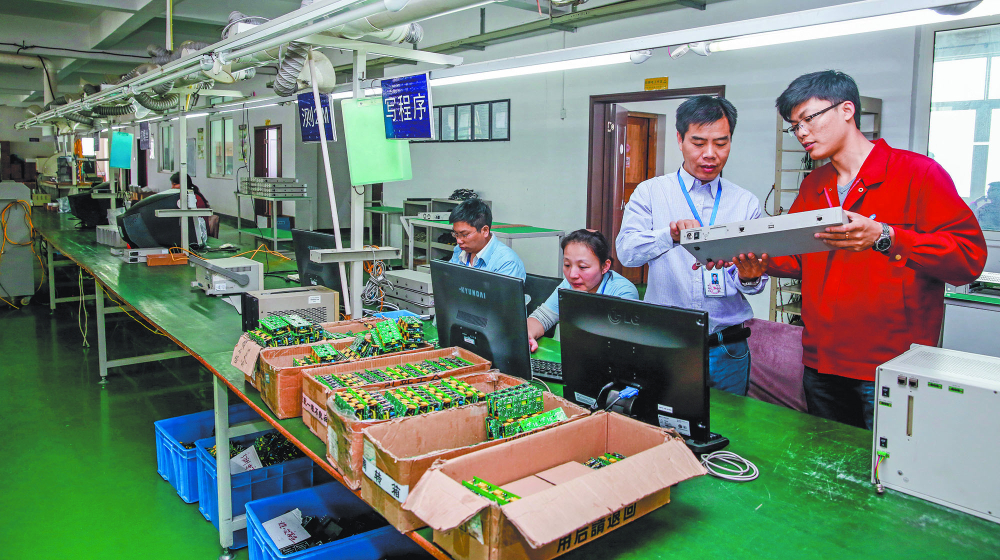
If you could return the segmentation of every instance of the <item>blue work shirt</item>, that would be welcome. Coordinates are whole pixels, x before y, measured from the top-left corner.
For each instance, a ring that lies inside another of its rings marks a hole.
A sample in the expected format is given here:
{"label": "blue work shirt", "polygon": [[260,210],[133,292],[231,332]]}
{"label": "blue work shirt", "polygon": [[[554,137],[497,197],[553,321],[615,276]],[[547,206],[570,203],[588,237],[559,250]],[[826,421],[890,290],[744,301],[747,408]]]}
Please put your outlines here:
{"label": "blue work shirt", "polygon": [[476,256],[475,262],[470,263],[468,254],[459,247],[455,248],[450,263],[454,263],[522,279],[526,279],[526,272],[522,261],[515,251],[500,241],[491,233],[489,242]]}
{"label": "blue work shirt", "polygon": [[[745,296],[762,292],[769,278],[765,274],[756,285],[747,287],[741,284],[736,266],[724,269],[727,297],[705,297],[701,268],[691,269],[696,259],[670,236],[670,221],[694,218],[679,184],[676,172],[644,181],[638,185],[625,208],[621,227],[616,243],[618,257],[624,266],[637,267],[649,263],[648,286],[644,300],[656,304],[709,311],[710,334],[751,319],[754,313]],[[712,212],[716,197],[722,195],[716,223],[721,224],[760,218],[759,201],[752,193],[719,176],[708,184],[697,180],[681,168],[680,174],[702,219],[707,221]],[[730,258],[734,255],[712,255],[719,258]]]}
{"label": "blue work shirt", "polygon": [[[601,285],[596,293],[598,294],[612,296],[632,300],[638,300],[639,296],[637,288],[628,279],[614,271],[610,271],[604,274]],[[548,310],[558,316],[559,312],[559,299],[558,294],[560,290],[573,290],[571,285],[565,278],[557,288],[542,305]]]}

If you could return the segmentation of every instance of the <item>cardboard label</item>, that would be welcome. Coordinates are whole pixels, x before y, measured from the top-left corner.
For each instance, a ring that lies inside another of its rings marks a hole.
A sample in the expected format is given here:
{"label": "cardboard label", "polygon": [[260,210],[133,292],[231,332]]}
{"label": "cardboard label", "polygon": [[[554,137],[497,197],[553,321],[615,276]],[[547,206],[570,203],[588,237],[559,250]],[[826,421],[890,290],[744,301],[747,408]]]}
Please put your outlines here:
{"label": "cardboard label", "polygon": [[320,304],[321,302],[321,296],[317,295],[311,295],[309,296],[308,297],[308,304]]}
{"label": "cardboard label", "polygon": [[483,535],[482,524],[482,520],[483,512],[480,512],[460,527],[461,530],[474,538],[481,544],[485,544]]}
{"label": "cardboard label", "polygon": [[578,392],[574,392],[575,400],[579,403],[589,406],[594,406],[596,403],[596,399],[590,397],[582,394]]}
{"label": "cardboard label", "polygon": [[302,541],[310,537],[310,534],[302,527],[300,510],[296,509],[261,524],[279,550]]}
{"label": "cardboard label", "polygon": [[218,291],[225,291],[226,289],[226,284],[224,283],[216,283],[215,286],[215,290]]}
{"label": "cardboard label", "polygon": [[328,423],[328,416],[325,407],[321,407],[319,406],[307,396],[303,392],[302,405],[302,409],[304,413],[307,412],[317,419],[322,425],[326,426]]}
{"label": "cardboard label", "polygon": [[338,437],[332,426],[328,426],[327,432],[328,436],[328,447],[327,454],[335,461],[339,463],[339,446],[338,448],[339,441]]}
{"label": "cardboard label", "polygon": [[376,467],[374,457],[368,460],[368,442],[366,441],[362,469],[365,475],[396,500],[401,503],[405,502],[407,498],[409,489],[407,485],[400,484],[394,480],[388,475]]}
{"label": "cardboard label", "polygon": [[659,414],[657,414],[660,428],[671,428],[675,430],[679,433],[686,436],[691,436],[690,425],[689,421]]}
{"label": "cardboard label", "polygon": [[230,464],[231,474],[237,474],[262,468],[262,464],[259,459],[255,447],[251,446],[231,459]]}
{"label": "cardboard label", "polygon": [[234,350],[231,365],[235,366],[246,375],[252,376],[256,367],[257,361],[262,350],[262,348],[254,342],[245,334],[241,336]]}
{"label": "cardboard label", "polygon": [[673,413],[673,408],[669,406],[662,404],[657,404],[657,407],[659,411],[664,413],[671,414]]}

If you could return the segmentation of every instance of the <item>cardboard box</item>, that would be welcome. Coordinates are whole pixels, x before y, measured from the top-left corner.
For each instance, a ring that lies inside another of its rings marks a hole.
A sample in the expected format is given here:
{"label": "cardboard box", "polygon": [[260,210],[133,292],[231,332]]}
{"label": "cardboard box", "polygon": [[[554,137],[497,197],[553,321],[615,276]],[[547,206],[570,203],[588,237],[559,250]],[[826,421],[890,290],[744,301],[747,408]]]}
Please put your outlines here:
{"label": "cardboard box", "polygon": [[[391,420],[359,420],[341,414],[329,399],[326,404],[328,423],[326,430],[327,454],[325,459],[343,475],[345,485],[354,490],[360,489],[363,476],[363,430],[368,427],[389,422]],[[453,376],[485,392],[493,392],[503,388],[515,386],[525,383],[523,379],[503,374],[495,370],[487,372]],[[423,383],[434,378],[424,378]]]}
{"label": "cardboard box", "polygon": [[360,388],[371,391],[406,384],[421,383],[444,377],[450,377],[479,372],[484,372],[490,369],[490,362],[464,349],[454,347],[442,349],[429,350],[407,354],[393,354],[372,359],[363,364],[347,363],[304,370],[302,377],[302,417],[304,422],[317,437],[325,440],[327,436],[328,413],[326,409],[326,404],[332,392],[328,386],[317,380],[317,377],[333,374],[353,373],[366,369],[381,368],[409,363],[418,363],[426,360],[457,356],[473,363],[473,365],[455,369],[444,373],[416,378],[366,385]]}
{"label": "cardboard box", "polygon": [[[372,319],[365,319],[363,320],[349,320],[334,322],[320,323],[320,326],[331,333],[356,333],[369,330],[372,326],[384,320]],[[259,361],[255,367],[252,374],[245,373],[245,382],[248,383],[256,389],[260,390],[256,377],[256,372],[260,366]],[[250,344],[255,347],[255,351],[259,354],[265,349],[252,342]],[[323,341],[319,342],[300,346],[309,346],[313,344],[329,343],[333,341]],[[339,339],[342,340],[354,340],[352,339]]]}
{"label": "cardboard box", "polygon": [[[668,503],[672,485],[707,473],[676,432],[651,426],[615,413],[600,413],[435,464],[411,491],[403,506],[434,529],[434,542],[457,560],[548,560],[575,549]],[[514,486],[530,494],[502,506],[465,488],[461,482],[477,477],[502,487]],[[583,469],[567,463],[580,463],[610,451],[626,455],[626,459],[598,470]]]}
{"label": "cardboard box", "polygon": [[299,417],[302,413],[302,386],[301,375],[303,371],[333,365],[339,363],[370,364],[372,360],[390,355],[409,354],[434,348],[429,343],[416,349],[367,358],[353,362],[346,361],[302,366],[292,366],[293,359],[307,357],[311,352],[310,347],[316,344],[328,343],[338,350],[346,349],[354,342],[353,337],[348,339],[320,342],[304,345],[263,349],[260,355],[256,383],[262,399],[279,419]]}
{"label": "cardboard box", "polygon": [[[436,460],[456,457],[500,444],[513,438],[488,441],[485,422],[488,404],[484,403],[417,416],[393,420],[364,429],[361,494],[363,499],[399,531],[405,532],[426,526],[417,516],[402,508],[409,488],[413,488]],[[552,393],[543,393],[544,412],[562,407],[569,419],[535,431],[545,431],[587,416],[588,411]],[[548,452],[537,448],[534,453]],[[527,437],[520,434],[512,439]]]}

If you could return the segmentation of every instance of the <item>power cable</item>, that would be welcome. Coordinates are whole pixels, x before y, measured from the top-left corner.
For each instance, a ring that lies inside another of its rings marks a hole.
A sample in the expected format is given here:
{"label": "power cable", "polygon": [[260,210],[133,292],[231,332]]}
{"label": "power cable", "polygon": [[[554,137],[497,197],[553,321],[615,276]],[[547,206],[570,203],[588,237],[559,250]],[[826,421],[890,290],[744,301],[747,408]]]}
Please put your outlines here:
{"label": "power cable", "polygon": [[700,461],[710,475],[726,480],[737,482],[749,482],[759,477],[759,469],[754,463],[730,451],[717,451],[712,453],[702,455]]}

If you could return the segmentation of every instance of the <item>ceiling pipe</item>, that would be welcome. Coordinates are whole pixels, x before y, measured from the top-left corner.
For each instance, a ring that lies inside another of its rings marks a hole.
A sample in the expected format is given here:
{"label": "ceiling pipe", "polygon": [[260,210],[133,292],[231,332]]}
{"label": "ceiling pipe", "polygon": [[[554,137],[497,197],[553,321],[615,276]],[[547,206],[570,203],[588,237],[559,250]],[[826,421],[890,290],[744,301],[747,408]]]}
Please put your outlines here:
{"label": "ceiling pipe", "polygon": [[43,85],[42,89],[43,95],[43,105],[47,105],[53,101],[54,97],[54,93],[57,88],[57,76],[52,64],[49,60],[43,57],[23,55],[4,53],[0,53],[0,64],[7,65],[16,65],[26,67],[37,68],[41,66],[43,70]]}

